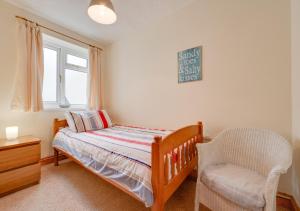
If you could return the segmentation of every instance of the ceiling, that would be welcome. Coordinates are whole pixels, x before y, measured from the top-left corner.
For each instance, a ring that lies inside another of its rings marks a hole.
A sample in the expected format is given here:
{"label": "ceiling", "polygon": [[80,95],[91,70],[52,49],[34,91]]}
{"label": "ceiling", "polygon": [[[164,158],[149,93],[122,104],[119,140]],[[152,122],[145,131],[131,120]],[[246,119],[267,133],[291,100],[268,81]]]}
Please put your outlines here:
{"label": "ceiling", "polygon": [[119,39],[124,34],[138,29],[146,25],[154,24],[163,18],[181,9],[196,0],[112,0],[118,17],[117,22],[111,25],[103,25],[93,22],[87,15],[87,8],[89,4],[90,0],[5,0],[8,2],[23,9],[73,31],[87,37],[100,42],[104,44],[108,44]]}

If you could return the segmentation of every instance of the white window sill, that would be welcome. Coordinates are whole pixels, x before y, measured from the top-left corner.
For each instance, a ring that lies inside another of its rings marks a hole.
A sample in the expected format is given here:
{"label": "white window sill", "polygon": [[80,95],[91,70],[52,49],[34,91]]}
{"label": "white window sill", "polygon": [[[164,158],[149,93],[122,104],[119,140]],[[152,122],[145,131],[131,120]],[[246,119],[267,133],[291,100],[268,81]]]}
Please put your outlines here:
{"label": "white window sill", "polygon": [[86,105],[71,105],[70,107],[66,108],[59,107],[58,105],[54,105],[44,104],[44,111],[82,111],[87,109]]}

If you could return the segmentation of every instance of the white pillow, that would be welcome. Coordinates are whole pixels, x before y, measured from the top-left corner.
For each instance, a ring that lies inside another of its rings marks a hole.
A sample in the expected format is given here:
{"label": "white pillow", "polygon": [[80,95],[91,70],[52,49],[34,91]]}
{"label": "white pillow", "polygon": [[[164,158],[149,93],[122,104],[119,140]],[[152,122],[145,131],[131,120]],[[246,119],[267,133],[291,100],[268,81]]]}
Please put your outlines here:
{"label": "white pillow", "polygon": [[69,111],[65,113],[65,116],[69,126],[72,131],[76,132],[83,132],[95,130],[99,130],[105,128],[111,127],[112,126],[112,122],[109,116],[105,110],[102,110],[98,111],[89,111],[75,112]]}

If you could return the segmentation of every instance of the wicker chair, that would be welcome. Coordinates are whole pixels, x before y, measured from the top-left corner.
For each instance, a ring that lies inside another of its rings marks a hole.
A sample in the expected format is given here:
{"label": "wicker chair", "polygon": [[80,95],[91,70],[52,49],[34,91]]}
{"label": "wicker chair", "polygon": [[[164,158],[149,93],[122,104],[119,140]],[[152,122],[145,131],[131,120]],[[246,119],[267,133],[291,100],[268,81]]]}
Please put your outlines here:
{"label": "wicker chair", "polygon": [[197,144],[197,148],[199,156],[198,169],[198,176],[195,201],[195,210],[198,211],[200,203],[214,211],[252,210],[258,210],[271,211],[276,210],[276,195],[279,179],[281,174],[286,173],[292,162],[292,150],[291,146],[287,140],[272,131],[261,129],[244,129],[229,129],[224,131],[210,142],[202,144]]}

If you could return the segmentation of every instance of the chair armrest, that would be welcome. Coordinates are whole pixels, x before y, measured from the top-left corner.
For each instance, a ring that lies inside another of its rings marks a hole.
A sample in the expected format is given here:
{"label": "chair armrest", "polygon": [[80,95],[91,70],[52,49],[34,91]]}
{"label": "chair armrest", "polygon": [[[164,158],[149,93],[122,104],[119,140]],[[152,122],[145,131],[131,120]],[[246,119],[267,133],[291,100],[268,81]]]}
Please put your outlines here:
{"label": "chair armrest", "polygon": [[203,170],[203,169],[210,165],[220,163],[222,162],[221,157],[221,151],[218,145],[215,141],[212,141],[208,143],[202,143],[195,145],[197,146],[198,156],[198,177],[199,179]]}
{"label": "chair armrest", "polygon": [[279,180],[282,173],[286,173],[286,170],[284,169],[280,166],[276,166],[274,167],[273,167],[268,176],[266,182],[264,189],[264,196],[266,201],[266,205],[264,211],[276,211],[276,197]]}

